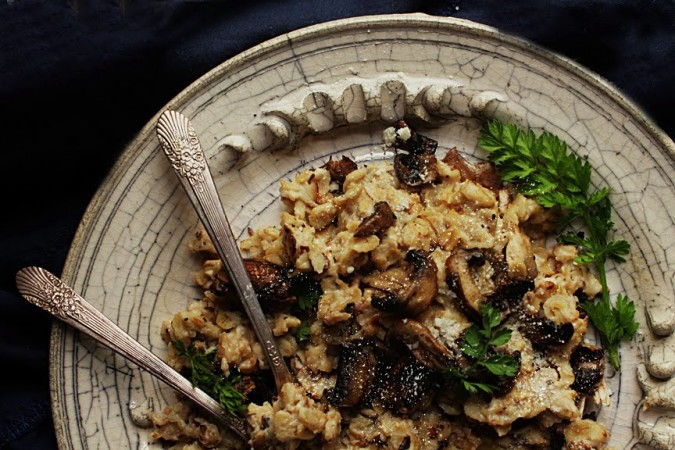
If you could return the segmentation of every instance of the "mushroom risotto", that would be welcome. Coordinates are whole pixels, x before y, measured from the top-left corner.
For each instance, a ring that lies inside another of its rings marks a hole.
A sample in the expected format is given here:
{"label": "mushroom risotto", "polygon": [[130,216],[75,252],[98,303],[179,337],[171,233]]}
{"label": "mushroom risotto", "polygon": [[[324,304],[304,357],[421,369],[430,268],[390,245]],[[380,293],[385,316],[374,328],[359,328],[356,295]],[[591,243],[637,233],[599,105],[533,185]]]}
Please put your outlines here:
{"label": "mushroom risotto", "polygon": [[595,297],[602,287],[586,266],[576,264],[577,248],[567,245],[545,246],[545,237],[556,221],[555,213],[506,188],[492,163],[469,163],[455,148],[438,155],[436,142],[413,131],[403,122],[384,131],[385,144],[395,149],[393,161],[377,161],[359,166],[347,157],[302,172],[291,181],[281,181],[280,196],[284,206],[279,225],[251,231],[241,243],[247,269],[281,351],[297,381],[276,393],[263,353],[205,231],[198,228],[189,248],[204,260],[196,279],[205,296],[163,324],[161,334],[168,346],[168,359],[171,366],[195,380],[198,361],[217,370],[211,392],[224,396],[228,411],[246,418],[251,437],[248,444],[207,421],[183,401],[151,414],[154,438],[184,449],[215,448],[529,449],[534,448],[605,449],[609,434],[588,409],[605,401],[603,350],[583,342],[590,321],[579,305],[580,299]]}

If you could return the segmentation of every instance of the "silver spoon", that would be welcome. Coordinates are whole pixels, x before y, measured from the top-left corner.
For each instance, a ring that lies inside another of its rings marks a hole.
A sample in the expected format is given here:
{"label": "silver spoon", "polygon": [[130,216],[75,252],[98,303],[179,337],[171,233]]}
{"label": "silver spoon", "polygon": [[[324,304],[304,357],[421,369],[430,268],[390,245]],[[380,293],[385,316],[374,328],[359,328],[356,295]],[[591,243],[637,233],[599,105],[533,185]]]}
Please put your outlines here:
{"label": "silver spoon", "polygon": [[156,131],[163,149],[216,249],[239,296],[256,335],[262,347],[274,377],[278,393],[283,385],[295,381],[280,352],[273,334],[257,298],[245,267],[234,236],[220,200],[202,149],[192,124],[185,116],[175,111],[167,110],[159,117]]}
{"label": "silver spoon", "polygon": [[147,371],[190,399],[203,408],[220,423],[226,426],[248,442],[249,436],[244,419],[231,416],[222,408],[218,402],[198,388],[134,339],[53,274],[44,269],[32,266],[20,270],[16,276],[16,283],[19,293],[28,301],[46,311],[67,324],[86,334]]}

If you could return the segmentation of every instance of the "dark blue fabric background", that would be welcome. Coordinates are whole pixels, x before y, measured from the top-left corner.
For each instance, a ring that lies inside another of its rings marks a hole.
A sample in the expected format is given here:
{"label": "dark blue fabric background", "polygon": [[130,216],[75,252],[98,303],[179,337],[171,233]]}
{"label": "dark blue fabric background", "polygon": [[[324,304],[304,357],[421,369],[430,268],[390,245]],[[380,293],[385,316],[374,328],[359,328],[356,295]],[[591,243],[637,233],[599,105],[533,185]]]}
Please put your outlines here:
{"label": "dark blue fabric background", "polygon": [[373,14],[417,12],[475,20],[530,40],[572,58],[606,78],[640,106],[671,137],[675,136],[675,4],[672,0],[638,1],[605,0],[449,1],[396,0],[382,1],[254,1],[186,2],[165,1],[3,0],[0,10],[0,212],[0,368],[0,449],[56,449],[51,417],[48,384],[48,346],[51,318],[19,298],[14,283],[15,272],[26,265],[39,265],[60,274],[74,232],[90,199],[126,144],[162,106],[195,79],[224,60],[260,42],[301,27],[333,19]]}

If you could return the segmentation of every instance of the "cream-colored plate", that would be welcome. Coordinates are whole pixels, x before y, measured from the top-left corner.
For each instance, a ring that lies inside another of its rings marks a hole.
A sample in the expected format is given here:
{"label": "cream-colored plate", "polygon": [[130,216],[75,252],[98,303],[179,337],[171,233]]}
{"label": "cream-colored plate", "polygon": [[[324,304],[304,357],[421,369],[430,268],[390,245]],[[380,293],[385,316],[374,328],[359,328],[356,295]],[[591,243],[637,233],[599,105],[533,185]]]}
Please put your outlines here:
{"label": "cream-colored plate", "polygon": [[[613,293],[625,292],[638,303],[638,320],[643,324],[637,341],[622,348],[622,373],[608,373],[612,404],[603,410],[600,419],[611,428],[613,446],[626,449],[639,441],[660,448],[675,448],[675,389],[670,378],[675,370],[675,344],[671,335],[675,324],[673,277],[675,270],[675,144],[634,105],[602,79],[570,61],[488,27],[461,20],[418,15],[355,18],[310,27],[274,39],[232,58],[197,80],[166,106],[188,116],[196,128],[236,235],[249,228],[276,221],[278,182],[304,167],[315,166],[335,155],[348,154],[360,160],[382,157],[381,130],[404,114],[430,126],[423,132],[439,141],[441,149],[456,146],[467,154],[480,155],[475,143],[481,118],[496,117],[561,135],[575,151],[587,156],[596,170],[593,181],[612,187],[617,234],[630,242],[633,248],[629,262],[610,269],[609,278]],[[160,356],[167,353],[158,333],[162,322],[201,294],[192,285],[192,272],[198,266],[185,245],[198,221],[158,145],[153,117],[125,151],[91,203],[77,233],[62,277],[119,325]],[[147,448],[150,434],[131,423],[128,405],[148,398],[159,408],[174,397],[170,390],[103,347],[57,324],[52,335],[51,380],[56,432],[60,448]],[[654,408],[642,412],[643,386]]]}

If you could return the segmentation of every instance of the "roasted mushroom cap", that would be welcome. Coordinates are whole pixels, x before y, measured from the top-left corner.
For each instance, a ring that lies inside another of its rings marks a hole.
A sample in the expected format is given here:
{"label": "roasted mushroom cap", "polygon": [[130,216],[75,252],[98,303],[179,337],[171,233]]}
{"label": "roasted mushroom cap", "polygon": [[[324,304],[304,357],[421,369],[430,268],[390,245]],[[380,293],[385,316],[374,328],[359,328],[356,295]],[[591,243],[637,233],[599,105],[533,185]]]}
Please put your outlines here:
{"label": "roasted mushroom cap", "polygon": [[469,180],[479,184],[495,192],[502,188],[502,181],[501,176],[495,166],[489,162],[484,162],[472,164],[463,157],[456,148],[452,148],[446,154],[442,161],[447,164],[455,168],[460,172],[461,180]]}
{"label": "roasted mushroom cap", "polygon": [[410,356],[388,361],[381,365],[378,374],[378,387],[375,401],[398,415],[407,415],[418,410],[425,409],[432,401],[436,388],[438,373],[421,363],[414,356]]}
{"label": "roasted mushroom cap", "polygon": [[525,293],[534,289],[534,276],[525,278],[512,278],[506,262],[501,258],[492,258],[491,262],[494,273],[492,278],[494,285],[494,290],[489,296],[490,303],[500,310],[505,311],[515,310],[519,308]]}
{"label": "roasted mushroom cap", "polygon": [[[525,293],[534,288],[534,283],[529,271],[526,271],[526,277],[512,277],[513,273],[502,255],[486,254],[478,250],[470,250],[458,248],[447,258],[445,265],[446,273],[446,281],[449,287],[457,296],[466,312],[475,317],[480,316],[480,305],[489,302],[506,314],[518,308]],[[491,265],[493,274],[490,279],[494,287],[490,293],[482,293],[475,279],[473,269],[487,263]]]}
{"label": "roasted mushroom cap", "polygon": [[357,170],[357,165],[354,161],[344,155],[340,160],[332,160],[332,159],[322,166],[324,168],[328,171],[331,177],[331,180],[337,183],[341,186],[344,182],[347,175],[353,171]]}
{"label": "roasted mushroom cap", "polygon": [[389,328],[384,341],[391,347],[398,345],[407,348],[415,359],[423,365],[431,369],[442,370],[448,367],[452,356],[448,349],[437,341],[426,326],[415,320],[407,318],[396,322]]}
{"label": "roasted mushroom cap", "polygon": [[[395,127],[397,131],[394,147],[404,153],[397,152],[394,161],[394,167],[397,177],[403,184],[414,187],[434,182],[437,177],[437,173],[435,152],[437,148],[437,141],[421,135],[410,129],[404,121],[399,121]],[[400,137],[404,134],[399,132],[405,129],[409,131],[407,139]]]}
{"label": "roasted mushroom cap", "polygon": [[576,348],[571,357],[570,362],[575,376],[575,380],[572,387],[577,392],[588,395],[592,395],[595,391],[602,380],[604,375],[605,367],[604,350],[599,347],[589,346],[581,344]]}
{"label": "roasted mushroom cap", "polygon": [[355,237],[363,237],[380,234],[390,227],[395,222],[396,217],[388,203],[383,201],[384,202],[379,202],[374,205],[374,212],[362,220],[354,234]]}
{"label": "roasted mushroom cap", "polygon": [[[414,155],[434,154],[438,145],[437,141],[434,140],[420,134],[408,127],[407,123],[400,119],[395,126],[397,132],[394,144],[395,148]],[[403,138],[404,133],[400,132],[405,129],[407,129],[409,135],[407,138]]]}
{"label": "roasted mushroom cap", "polygon": [[520,329],[524,336],[530,340],[534,346],[538,348],[564,345],[571,339],[574,333],[574,326],[570,323],[565,323],[558,325],[543,316],[523,312],[520,318],[523,324]]}
{"label": "roasted mushroom cap", "polygon": [[413,187],[431,183],[437,178],[436,157],[432,154],[415,155],[407,154],[396,154],[394,161],[394,168],[398,179],[405,185]]}
{"label": "roasted mushroom cap", "polygon": [[414,315],[423,311],[438,294],[437,269],[428,252],[420,250],[408,250],[405,259],[395,266],[384,271],[376,271],[364,277],[362,281],[372,292],[372,305],[381,310],[395,312],[403,312]]}
{"label": "roasted mushroom cap", "polygon": [[458,248],[446,259],[445,267],[446,271],[446,281],[449,287],[458,297],[465,308],[474,316],[480,313],[480,305],[484,302],[484,298],[473,277],[470,267],[469,260],[474,258],[472,252]]}
{"label": "roasted mushroom cap", "polygon": [[337,379],[335,387],[328,396],[328,401],[332,404],[339,407],[351,407],[360,405],[367,400],[377,373],[377,360],[375,347],[369,341],[361,340],[344,344],[341,350],[338,369]]}

